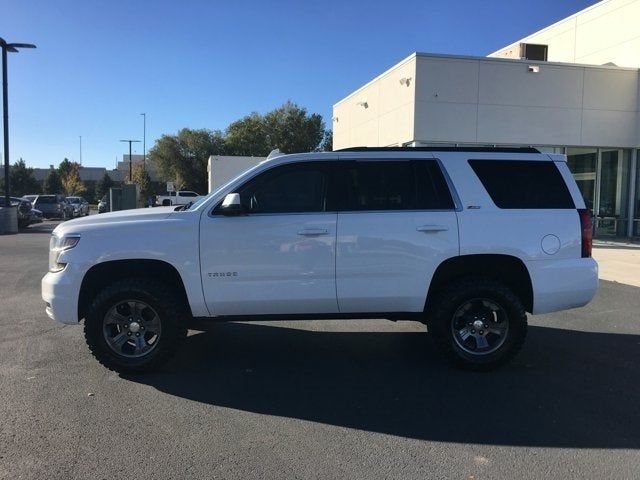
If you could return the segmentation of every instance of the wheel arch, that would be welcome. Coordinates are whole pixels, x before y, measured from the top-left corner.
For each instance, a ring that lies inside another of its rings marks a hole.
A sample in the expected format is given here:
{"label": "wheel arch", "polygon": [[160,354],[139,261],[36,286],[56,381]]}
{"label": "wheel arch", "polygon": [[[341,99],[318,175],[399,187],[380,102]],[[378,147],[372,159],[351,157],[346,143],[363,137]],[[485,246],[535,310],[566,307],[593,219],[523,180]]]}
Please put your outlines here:
{"label": "wheel arch", "polygon": [[533,291],[530,273],[522,260],[515,256],[500,254],[472,254],[449,258],[441,263],[435,271],[430,284],[425,304],[425,311],[429,310],[434,295],[449,283],[466,277],[477,276],[503,282],[519,298],[527,312],[533,312]]}
{"label": "wheel arch", "polygon": [[191,313],[190,307],[184,283],[178,270],[171,264],[162,260],[146,259],[127,259],[125,260],[115,260],[99,263],[91,267],[84,276],[80,288],[78,304],[78,321],[84,318],[91,301],[100,290],[116,281],[124,278],[149,277],[160,280],[165,283],[176,291],[187,312]]}

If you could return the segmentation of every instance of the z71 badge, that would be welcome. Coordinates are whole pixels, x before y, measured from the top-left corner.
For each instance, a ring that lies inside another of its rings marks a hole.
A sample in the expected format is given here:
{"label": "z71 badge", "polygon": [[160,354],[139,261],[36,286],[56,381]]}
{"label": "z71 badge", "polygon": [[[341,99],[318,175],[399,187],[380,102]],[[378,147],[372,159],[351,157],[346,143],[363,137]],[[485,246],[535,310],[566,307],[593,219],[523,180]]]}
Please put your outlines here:
{"label": "z71 badge", "polygon": [[238,272],[209,272],[208,275],[210,278],[215,277],[234,277],[238,276]]}

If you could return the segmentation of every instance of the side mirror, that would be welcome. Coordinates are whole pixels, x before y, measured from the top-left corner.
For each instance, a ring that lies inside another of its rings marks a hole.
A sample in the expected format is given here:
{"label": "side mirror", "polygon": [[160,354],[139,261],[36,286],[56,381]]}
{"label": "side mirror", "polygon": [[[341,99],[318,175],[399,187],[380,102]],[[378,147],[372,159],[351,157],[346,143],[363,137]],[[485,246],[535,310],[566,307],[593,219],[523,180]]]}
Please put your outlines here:
{"label": "side mirror", "polygon": [[225,197],[220,207],[220,213],[229,216],[238,215],[242,214],[243,210],[240,199],[240,195],[237,193],[228,193]]}

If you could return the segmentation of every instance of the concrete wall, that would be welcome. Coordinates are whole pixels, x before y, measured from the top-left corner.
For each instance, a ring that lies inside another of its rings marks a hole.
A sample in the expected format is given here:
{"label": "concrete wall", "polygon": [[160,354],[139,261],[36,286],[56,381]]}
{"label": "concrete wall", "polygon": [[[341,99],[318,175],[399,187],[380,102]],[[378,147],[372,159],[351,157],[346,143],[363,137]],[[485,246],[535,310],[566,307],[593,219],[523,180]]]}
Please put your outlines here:
{"label": "concrete wall", "polygon": [[[411,142],[430,143],[464,143],[534,145],[637,147],[640,143],[638,112],[639,70],[478,57],[414,54],[338,103],[334,107],[334,147],[400,145]],[[401,86],[398,79],[412,76],[410,87]],[[529,72],[529,65],[538,65],[539,73]],[[366,102],[368,108],[362,107],[361,102]]]}
{"label": "concrete wall", "polygon": [[229,156],[210,156],[208,162],[208,179],[209,193],[215,190],[240,174],[256,165],[267,158],[265,157]]}
{"label": "concrete wall", "polygon": [[[612,63],[618,66],[640,68],[640,0],[605,0],[575,14],[493,53],[490,57],[520,58],[520,43],[548,44],[548,61],[601,65]],[[534,3],[530,8],[536,8]]]}
{"label": "concrete wall", "polygon": [[411,56],[401,62],[336,104],[333,109],[333,146],[334,150],[351,146],[381,146],[400,145],[413,139],[415,94],[416,62],[415,56]]}
{"label": "concrete wall", "polygon": [[[417,59],[415,137],[416,141],[435,142],[547,145],[603,146],[632,147],[640,144],[638,136],[638,82],[639,74],[637,70],[477,58],[443,57],[419,55]],[[538,73],[529,72],[529,66],[535,64],[540,68]]]}

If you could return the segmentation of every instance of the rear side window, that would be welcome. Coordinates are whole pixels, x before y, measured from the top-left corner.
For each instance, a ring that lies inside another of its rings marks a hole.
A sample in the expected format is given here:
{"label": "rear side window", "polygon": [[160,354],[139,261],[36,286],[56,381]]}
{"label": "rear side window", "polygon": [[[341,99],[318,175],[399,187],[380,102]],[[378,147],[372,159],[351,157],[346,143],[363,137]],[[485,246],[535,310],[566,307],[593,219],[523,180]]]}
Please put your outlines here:
{"label": "rear side window", "polygon": [[566,184],[554,162],[548,161],[475,160],[469,160],[470,165],[480,180],[497,207],[504,209],[574,209],[575,205]]}
{"label": "rear side window", "polygon": [[343,185],[340,189],[343,193],[340,209],[348,211],[426,210],[447,210],[455,208],[448,188],[437,162],[429,160],[423,161],[411,161],[393,160],[391,161],[360,161],[347,163],[341,171],[338,183]]}

